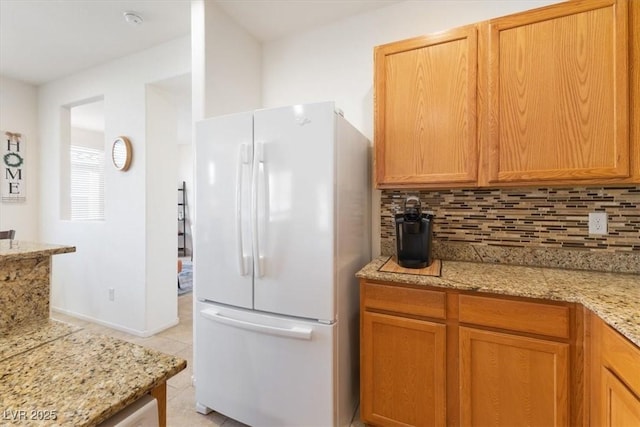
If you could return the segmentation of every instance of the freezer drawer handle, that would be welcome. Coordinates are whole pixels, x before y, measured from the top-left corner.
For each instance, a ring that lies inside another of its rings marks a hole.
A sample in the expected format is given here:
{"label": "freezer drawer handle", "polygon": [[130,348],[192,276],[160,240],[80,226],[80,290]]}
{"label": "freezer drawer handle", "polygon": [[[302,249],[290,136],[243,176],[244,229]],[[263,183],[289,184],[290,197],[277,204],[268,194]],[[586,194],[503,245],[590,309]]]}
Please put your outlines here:
{"label": "freezer drawer handle", "polygon": [[282,328],[258,324],[225,316],[214,310],[207,309],[200,312],[203,317],[217,322],[223,324],[243,329],[271,335],[291,338],[309,340],[311,339],[312,329],[308,328],[295,327],[289,328]]}

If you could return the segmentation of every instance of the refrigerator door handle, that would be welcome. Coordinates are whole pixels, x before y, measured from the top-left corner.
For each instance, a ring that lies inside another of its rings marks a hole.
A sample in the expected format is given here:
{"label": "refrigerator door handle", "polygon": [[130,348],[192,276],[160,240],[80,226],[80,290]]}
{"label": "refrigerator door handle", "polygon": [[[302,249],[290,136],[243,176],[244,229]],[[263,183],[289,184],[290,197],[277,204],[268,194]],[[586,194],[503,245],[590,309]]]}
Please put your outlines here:
{"label": "refrigerator door handle", "polygon": [[295,326],[290,328],[283,328],[260,324],[232,318],[221,314],[217,311],[212,309],[206,309],[199,312],[202,316],[210,320],[226,325],[264,334],[289,338],[307,340],[311,340],[312,334],[312,330],[313,329]]}
{"label": "refrigerator door handle", "polygon": [[263,162],[263,143],[259,142],[255,142],[254,145],[253,167],[252,186],[252,202],[251,209],[252,227],[253,249],[254,267],[255,277],[263,277],[262,261],[260,253],[259,220],[258,210],[259,198],[259,189],[261,169],[261,165]]}
{"label": "refrigerator door handle", "polygon": [[245,165],[250,164],[250,152],[248,144],[242,144],[239,146],[238,157],[236,184],[236,237],[239,273],[242,276],[246,276],[247,272],[244,253],[243,240],[242,215],[243,178],[243,170]]}

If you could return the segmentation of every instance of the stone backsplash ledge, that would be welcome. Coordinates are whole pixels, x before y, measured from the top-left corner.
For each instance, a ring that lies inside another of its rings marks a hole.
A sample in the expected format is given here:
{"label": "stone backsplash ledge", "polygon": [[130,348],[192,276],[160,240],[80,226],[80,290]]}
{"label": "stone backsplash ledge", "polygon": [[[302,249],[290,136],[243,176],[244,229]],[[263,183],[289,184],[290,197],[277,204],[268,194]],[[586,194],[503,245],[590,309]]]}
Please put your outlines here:
{"label": "stone backsplash ledge", "polygon": [[[634,273],[640,274],[640,186],[622,186],[618,187],[483,189],[471,189],[428,191],[383,190],[381,196],[381,251],[383,255],[395,254],[395,233],[394,214],[402,212],[404,199],[411,194],[419,196],[423,209],[434,213],[434,256],[441,259],[458,260]],[[588,230],[588,212],[606,212],[608,216],[608,233],[604,235],[589,235]]]}

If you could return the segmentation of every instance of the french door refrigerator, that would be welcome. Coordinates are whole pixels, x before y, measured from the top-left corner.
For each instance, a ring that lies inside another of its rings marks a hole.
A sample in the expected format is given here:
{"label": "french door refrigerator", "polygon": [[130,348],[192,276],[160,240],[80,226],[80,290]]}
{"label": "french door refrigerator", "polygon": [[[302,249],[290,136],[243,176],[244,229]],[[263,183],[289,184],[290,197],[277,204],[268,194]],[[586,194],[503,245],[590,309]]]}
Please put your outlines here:
{"label": "french door refrigerator", "polygon": [[213,410],[252,426],[348,426],[358,401],[358,284],[354,273],[370,260],[370,203],[369,142],[336,111],[332,102],[260,110],[212,118],[196,123],[195,166],[194,301],[194,367],[197,411],[204,413]]}

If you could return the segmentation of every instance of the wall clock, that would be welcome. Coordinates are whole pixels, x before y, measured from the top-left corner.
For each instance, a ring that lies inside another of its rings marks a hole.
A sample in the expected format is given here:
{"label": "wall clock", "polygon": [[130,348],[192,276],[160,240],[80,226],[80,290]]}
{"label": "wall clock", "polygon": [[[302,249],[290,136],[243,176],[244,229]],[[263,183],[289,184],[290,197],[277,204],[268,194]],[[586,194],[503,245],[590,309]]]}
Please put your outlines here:
{"label": "wall clock", "polygon": [[121,171],[127,171],[131,163],[132,157],[132,146],[128,138],[123,136],[118,136],[114,141],[112,145],[111,155],[113,164],[115,168]]}

